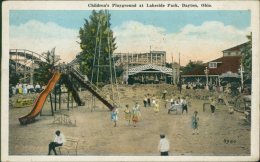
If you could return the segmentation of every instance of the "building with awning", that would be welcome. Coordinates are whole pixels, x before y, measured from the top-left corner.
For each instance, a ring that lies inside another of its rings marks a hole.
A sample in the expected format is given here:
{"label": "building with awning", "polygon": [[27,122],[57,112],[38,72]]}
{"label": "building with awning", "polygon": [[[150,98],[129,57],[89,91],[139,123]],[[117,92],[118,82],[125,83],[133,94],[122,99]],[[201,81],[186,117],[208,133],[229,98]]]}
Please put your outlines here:
{"label": "building with awning", "polygon": [[[210,85],[214,84],[219,86],[224,77],[225,78],[227,78],[225,80],[229,81],[233,80],[235,81],[240,79],[240,75],[238,75],[238,70],[240,66],[240,64],[241,56],[231,56],[229,57],[222,57],[215,60],[213,60],[204,64],[196,69],[185,73],[181,75],[182,80],[186,82],[194,82],[206,84],[206,77],[208,77],[209,86]],[[205,69],[209,70],[206,76]]]}
{"label": "building with awning", "polygon": [[[206,81],[208,76],[208,84],[211,85],[216,85],[220,86],[221,84],[222,83],[235,82],[233,81],[240,82],[241,78],[241,76],[238,70],[239,69],[241,64],[240,62],[242,58],[243,53],[241,53],[242,48],[246,47],[247,42],[236,46],[222,51],[223,53],[223,57],[210,61],[197,68],[187,72],[181,75],[182,84],[183,83],[195,82],[200,83],[206,85]],[[207,70],[207,74],[206,76],[206,72]]]}
{"label": "building with awning", "polygon": [[126,82],[127,80],[129,84],[137,83],[141,83],[145,84],[154,83],[154,84],[159,83],[171,83],[172,79],[172,76],[175,81],[178,79],[178,71],[174,69],[156,65],[152,64],[148,64],[146,65],[132,66],[126,69],[125,68],[124,75],[125,76],[124,79]]}
{"label": "building with awning", "polygon": [[177,65],[172,65],[172,68],[167,68],[166,65],[166,52],[164,51],[151,51],[147,53],[114,53],[113,55],[115,68],[120,67],[123,69],[122,81],[130,83],[128,84],[139,83],[145,84],[154,83],[154,84],[161,83],[175,83],[178,81],[179,77],[179,64]]}

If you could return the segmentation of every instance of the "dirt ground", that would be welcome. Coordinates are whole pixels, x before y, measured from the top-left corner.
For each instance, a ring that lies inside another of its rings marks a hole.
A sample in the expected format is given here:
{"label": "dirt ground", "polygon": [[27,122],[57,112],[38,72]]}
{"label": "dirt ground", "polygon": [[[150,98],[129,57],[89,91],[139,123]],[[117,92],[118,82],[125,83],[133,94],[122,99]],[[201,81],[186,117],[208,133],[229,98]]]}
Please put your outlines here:
{"label": "dirt ground", "polygon": [[[155,155],[159,155],[157,149],[160,138],[160,133],[164,133],[170,142],[170,155],[250,155],[250,140],[251,126],[243,120],[244,114],[235,111],[234,115],[229,114],[226,105],[219,105],[213,117],[209,105],[203,113],[203,104],[208,100],[190,99],[191,104],[188,108],[188,114],[178,112],[178,114],[168,114],[168,109],[164,107],[164,103],[161,98],[163,89],[168,89],[167,99],[170,99],[170,92],[174,91],[175,95],[178,95],[179,91],[174,89],[171,85],[153,86],[149,85],[129,86],[122,85],[119,87],[121,108],[118,108],[119,112],[117,125],[116,128],[111,120],[110,111],[96,99],[97,107],[91,113],[91,104],[88,92],[80,92],[80,96],[85,100],[87,106],[79,106],[76,108],[74,102],[74,108],[68,111],[66,108],[67,103],[62,103],[62,109],[55,111],[54,115],[66,114],[70,115],[72,121],[76,120],[76,126],[72,126],[65,124],[52,124],[54,116],[38,116],[35,123],[24,125],[20,125],[18,118],[27,114],[31,109],[31,107],[18,108],[10,107],[9,112],[9,155],[47,155],[48,151],[48,145],[53,139],[56,130],[60,130],[63,135],[68,136],[80,138],[78,145],[78,155],[142,155],[146,156]],[[128,103],[131,111],[136,101],[140,104],[141,116],[135,128],[133,125],[126,126],[123,110]],[[153,107],[144,107],[142,100],[144,95],[149,93],[151,95],[156,95],[159,100],[160,109],[158,115],[155,114]],[[199,135],[192,135],[191,119],[196,109],[199,113]],[[50,103],[46,102],[43,108],[43,114],[51,114],[50,107]],[[19,96],[15,95],[12,100],[19,98],[25,98],[30,96]],[[224,140],[235,141],[235,143],[224,143]],[[188,91],[192,93],[193,89]],[[71,154],[75,154],[72,150]],[[64,155],[67,152],[63,151]]]}

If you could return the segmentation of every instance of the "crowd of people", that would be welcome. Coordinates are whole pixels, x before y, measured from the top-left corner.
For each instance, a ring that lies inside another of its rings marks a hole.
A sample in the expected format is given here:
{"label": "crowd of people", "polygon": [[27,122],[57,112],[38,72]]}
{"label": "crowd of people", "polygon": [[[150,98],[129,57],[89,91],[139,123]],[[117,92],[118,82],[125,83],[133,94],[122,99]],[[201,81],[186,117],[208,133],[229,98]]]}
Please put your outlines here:
{"label": "crowd of people", "polygon": [[[131,122],[131,118],[132,120],[133,126],[136,127],[136,123],[137,123],[141,116],[140,106],[139,105],[137,101],[134,106],[132,112],[129,108],[129,105],[125,105],[125,109],[123,111],[125,114],[126,126],[129,126]],[[185,110],[186,115],[188,112],[188,103],[187,98],[183,97],[184,98],[180,97],[175,98],[174,96],[172,97],[171,98],[169,104],[170,105],[169,109],[170,109],[177,105],[181,106],[181,108],[183,114]],[[144,107],[154,107],[154,111],[157,116],[159,112],[159,100],[155,98],[155,95],[152,96],[152,103],[149,97],[150,96],[148,93],[146,96],[145,94],[143,101]],[[118,109],[112,109],[111,114],[111,121],[115,122],[114,123],[114,127],[116,127],[116,123],[118,120],[118,116],[117,116],[119,113]],[[198,129],[197,122],[198,122],[198,118],[197,116],[198,112],[196,110],[195,114],[196,112],[195,118],[192,118],[192,121],[196,122],[196,124],[193,123],[192,128],[197,129]],[[167,108],[168,102],[168,100],[164,100],[165,108]],[[212,105],[211,108],[213,114],[214,112],[213,108],[214,109],[215,109],[214,104],[210,104]],[[168,91],[164,91],[163,96],[162,98],[165,99],[166,97],[166,93],[164,93]]]}
{"label": "crowd of people", "polygon": [[[133,110],[129,109],[129,105],[125,105],[125,109],[123,110],[126,122],[126,126],[129,126],[132,119],[133,126],[136,127],[136,125],[141,116],[140,106],[139,106],[138,102],[136,102],[132,109]],[[166,138],[165,134],[161,133],[160,135],[160,139],[158,145],[158,150],[162,157],[163,156],[167,156],[169,155],[170,145],[168,138]],[[53,150],[54,154],[57,155],[55,148],[64,145],[64,144],[66,140],[64,136],[59,132],[61,131],[56,131],[54,140],[49,145],[49,151],[48,155],[50,155],[51,150]],[[143,99],[144,107],[154,107],[154,111],[156,115],[158,115],[159,109],[159,99],[157,99],[154,94],[151,99],[152,102],[150,102],[149,94],[146,94]],[[172,106],[179,104],[177,105],[182,105],[182,114],[185,110],[187,115],[188,111],[187,100],[185,97],[176,97],[176,99],[173,95],[170,100],[169,105]],[[198,126],[199,126],[198,121],[199,123],[198,111],[194,111],[194,116],[191,117],[191,123],[192,135],[196,135],[195,134],[199,135]],[[116,127],[118,119],[119,109],[115,108],[111,110],[111,119],[114,123],[114,127]],[[211,100],[212,101],[211,108],[213,114],[214,112],[214,106],[215,104],[213,100]],[[166,94],[164,93],[162,98],[164,98],[164,102],[165,100],[168,105],[168,100],[166,100]]]}
{"label": "crowd of people", "polygon": [[35,84],[35,86],[32,84],[26,85],[28,84],[18,84],[18,82],[16,86],[11,86],[10,89],[9,93],[13,94],[11,95],[20,94],[18,95],[25,94],[36,93],[40,93],[41,91],[45,89],[45,87],[43,84],[42,86],[38,84]]}

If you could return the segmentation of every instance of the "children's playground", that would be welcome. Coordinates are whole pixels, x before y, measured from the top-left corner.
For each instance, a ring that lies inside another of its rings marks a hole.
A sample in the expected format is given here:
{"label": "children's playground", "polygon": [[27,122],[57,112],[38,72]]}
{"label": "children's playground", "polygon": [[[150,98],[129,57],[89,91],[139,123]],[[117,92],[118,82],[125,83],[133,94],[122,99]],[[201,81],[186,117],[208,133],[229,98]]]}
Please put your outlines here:
{"label": "children's playground", "polygon": [[[106,85],[102,88],[98,88],[88,81],[84,81],[84,76],[80,74],[77,70],[70,68],[67,73],[57,70],[51,75],[53,75],[48,84],[42,92],[28,95],[26,97],[34,98],[32,106],[25,105],[24,107],[9,106],[9,155],[47,155],[48,151],[48,145],[52,140],[56,130],[60,130],[63,135],[68,138],[72,137],[78,139],[73,147],[68,150],[61,147],[61,155],[84,155],[88,156],[103,155],[130,156],[128,155],[143,156],[155,156],[160,155],[157,149],[160,133],[164,133],[170,142],[170,148],[169,155],[250,155],[250,142],[251,124],[245,121],[244,114],[237,111],[230,113],[230,111],[225,103],[219,103],[213,116],[211,112],[210,106],[204,103],[209,103],[208,96],[200,98],[190,94],[199,93],[195,90],[191,89],[183,90],[182,95],[176,86],[165,84],[150,85],[138,84],[131,85],[121,84],[113,87],[114,91],[118,90],[118,100],[112,100],[107,93],[111,91],[111,85]],[[186,97],[188,100],[188,112],[167,113],[170,106],[169,100],[173,97]],[[124,110],[127,103],[131,112],[136,102],[139,102],[141,115],[135,127],[131,124],[127,126]],[[148,94],[154,96],[159,103],[159,113],[156,115],[152,106],[143,107],[143,97]],[[192,135],[191,122],[194,111],[198,111],[199,121],[199,134]],[[117,108],[119,112],[116,128],[111,120],[111,108]],[[10,100],[14,101],[18,99],[24,99],[19,95],[14,95]],[[82,86],[81,90],[76,90],[75,86],[76,82]],[[67,91],[61,92],[61,85],[66,85]],[[165,88],[168,92],[163,100],[162,98]],[[206,94],[209,92],[203,91],[198,94]]]}
{"label": "children's playground", "polygon": [[[180,156],[185,155],[250,155],[250,141],[251,127],[250,118],[246,118],[244,112],[245,106],[237,105],[239,99],[235,100],[227,94],[222,94],[222,102],[217,102],[214,114],[212,114],[210,105],[212,98],[218,99],[219,92],[213,90],[195,89],[187,89],[179,90],[177,84],[139,84],[129,85],[126,83],[119,84],[115,78],[117,78],[112,71],[112,58],[109,50],[108,60],[110,65],[100,65],[99,61],[95,62],[95,56],[100,60],[100,42],[98,48],[96,43],[94,59],[91,80],[87,79],[79,70],[68,64],[63,67],[53,67],[50,74],[51,78],[43,91],[39,93],[34,93],[23,95],[16,94],[9,98],[9,155],[47,155],[49,143],[52,141],[56,131],[59,130],[66,137],[67,141],[62,147],[58,148],[61,155],[89,155],[93,156],[97,155],[136,156],[159,156],[158,147],[158,143],[160,139],[160,134],[164,133],[170,142],[170,147],[169,156],[176,155]],[[17,60],[21,57],[27,58],[32,60],[32,62],[45,64],[40,58],[43,56],[28,51],[10,50],[10,54]],[[137,102],[139,105],[139,118],[134,128],[132,121],[128,126],[124,112],[127,104],[131,113],[133,108]],[[110,81],[103,86],[98,87],[99,69],[99,68],[110,68]],[[187,111],[182,113],[181,109],[172,109],[170,102],[171,98],[180,99],[188,100]],[[159,112],[155,113],[154,106],[144,106],[143,100],[146,95],[152,100],[153,99],[159,102]],[[199,119],[198,126],[198,134],[193,134],[191,118],[197,110]],[[111,121],[111,110],[118,109],[118,120],[115,127],[113,121]],[[33,63],[30,71],[31,80],[33,77]],[[96,85],[93,84],[92,80],[93,76],[97,78]],[[97,73],[93,74],[94,67],[97,68]],[[18,65],[24,67],[15,62],[15,70]],[[167,90],[167,94],[163,93]],[[175,111],[171,112],[170,109]]]}

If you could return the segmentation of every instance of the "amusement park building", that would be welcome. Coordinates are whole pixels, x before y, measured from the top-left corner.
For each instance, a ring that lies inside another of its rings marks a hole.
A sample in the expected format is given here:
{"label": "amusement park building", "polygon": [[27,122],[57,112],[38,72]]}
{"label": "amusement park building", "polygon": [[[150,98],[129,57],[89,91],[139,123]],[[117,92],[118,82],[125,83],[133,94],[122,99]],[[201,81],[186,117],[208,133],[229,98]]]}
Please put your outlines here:
{"label": "amusement park building", "polygon": [[167,68],[166,65],[166,52],[164,51],[151,51],[148,53],[141,53],[137,54],[131,53],[117,53],[113,54],[113,55],[115,62],[115,66],[117,67],[121,66],[123,69],[123,76],[122,81],[130,83],[128,84],[139,83],[171,83],[173,80],[174,84],[178,79],[179,73],[179,66],[175,66],[172,68]]}
{"label": "amusement park building", "polygon": [[[181,77],[183,81],[183,83],[192,82],[202,83],[206,84],[206,78],[208,75],[209,85],[215,84],[220,86],[223,82],[239,81],[241,77],[238,72],[238,68],[239,69],[241,64],[240,62],[243,54],[241,53],[241,49],[246,46],[247,42],[237,46],[227,49],[223,51],[223,57],[216,59],[206,63],[194,70],[192,70],[181,75]],[[206,67],[208,71],[207,76],[205,72],[205,71]]]}

